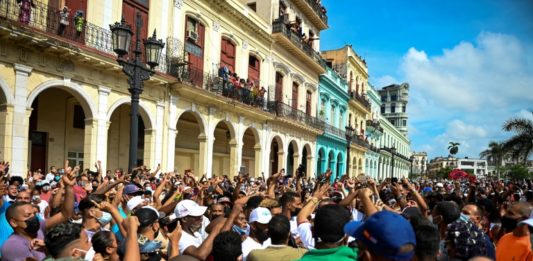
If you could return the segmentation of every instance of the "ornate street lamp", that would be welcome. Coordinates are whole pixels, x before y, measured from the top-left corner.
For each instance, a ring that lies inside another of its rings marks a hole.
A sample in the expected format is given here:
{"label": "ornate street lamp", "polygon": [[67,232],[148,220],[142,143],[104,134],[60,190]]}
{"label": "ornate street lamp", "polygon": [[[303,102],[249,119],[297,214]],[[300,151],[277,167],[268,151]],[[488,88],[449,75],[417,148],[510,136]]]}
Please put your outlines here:
{"label": "ornate street lamp", "polygon": [[395,159],[396,149],[394,145],[393,146],[390,150],[392,156],[391,163],[391,181],[393,177],[394,179],[394,171]]}
{"label": "ornate street lamp", "polygon": [[144,81],[148,80],[155,72],[153,70],[158,64],[164,44],[161,39],[157,41],[155,29],[153,36],[144,41],[146,58],[146,62],[150,68],[148,68],[142,61],[141,55],[142,55],[140,32],[143,22],[140,13],[136,14],[136,38],[134,54],[134,58],[123,58],[128,54],[131,41],[132,33],[131,27],[125,22],[124,17],[120,22],[110,26],[112,37],[113,50],[118,55],[117,62],[123,67],[123,71],[128,77],[128,82],[130,86],[129,91],[131,95],[131,120],[128,169],[130,172],[137,164],[138,136],[138,114],[140,94],[142,93]]}
{"label": "ornate street lamp", "polygon": [[345,126],[346,131],[345,134],[347,142],[347,150],[346,165],[347,169],[346,173],[349,174],[350,170],[350,146],[353,135],[354,128],[350,126]]}

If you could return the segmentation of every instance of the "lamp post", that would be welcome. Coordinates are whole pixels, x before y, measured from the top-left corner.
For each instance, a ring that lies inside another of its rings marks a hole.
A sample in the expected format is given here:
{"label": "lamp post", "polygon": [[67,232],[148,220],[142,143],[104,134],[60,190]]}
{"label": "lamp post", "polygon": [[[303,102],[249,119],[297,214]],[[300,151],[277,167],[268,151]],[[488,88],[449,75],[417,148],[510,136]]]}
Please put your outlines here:
{"label": "lamp post", "polygon": [[394,169],[395,159],[396,149],[393,144],[393,146],[390,150],[392,156],[391,163],[391,181],[393,177],[394,179]]}
{"label": "lamp post", "polygon": [[113,51],[118,55],[117,62],[123,67],[123,71],[128,77],[129,91],[131,95],[131,121],[130,134],[129,155],[128,170],[131,171],[137,164],[138,136],[138,114],[140,94],[142,93],[144,81],[148,80],[155,73],[153,69],[159,64],[159,60],[164,44],[161,40],[157,40],[155,29],[152,37],[144,40],[146,61],[145,65],[142,60],[142,54],[140,34],[140,30],[143,22],[140,13],[136,13],[136,30],[135,34],[136,38],[134,54],[134,58],[129,58],[125,57],[128,53],[133,33],[130,27],[123,18],[120,23],[116,22],[114,25],[110,25],[110,29],[112,33],[112,37]]}
{"label": "lamp post", "polygon": [[350,168],[350,146],[353,135],[354,128],[350,126],[345,126],[346,131],[345,134],[347,142],[347,151],[346,164],[347,170],[346,172],[349,176]]}

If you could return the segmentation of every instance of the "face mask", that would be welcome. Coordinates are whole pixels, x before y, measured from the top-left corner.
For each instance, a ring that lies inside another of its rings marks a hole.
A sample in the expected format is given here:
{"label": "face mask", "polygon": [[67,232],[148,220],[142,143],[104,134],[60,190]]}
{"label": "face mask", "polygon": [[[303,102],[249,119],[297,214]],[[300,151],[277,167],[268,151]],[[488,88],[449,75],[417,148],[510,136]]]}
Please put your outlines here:
{"label": "face mask", "polygon": [[151,187],[147,187],[146,186],[145,191],[149,191],[152,192],[152,188]]}
{"label": "face mask", "polygon": [[99,223],[103,226],[104,226],[110,223],[112,219],[112,215],[110,213],[102,211],[102,216],[98,218],[97,219]]}
{"label": "face mask", "polygon": [[233,225],[232,230],[232,231],[237,233],[242,236],[245,235],[246,235],[246,230],[236,225]]}
{"label": "face mask", "polygon": [[501,220],[502,226],[505,230],[506,233],[508,233],[512,231],[517,227],[518,221],[514,219],[507,216],[503,216]]}
{"label": "face mask", "polygon": [[[141,254],[142,253],[152,253],[157,251],[161,248],[162,244],[162,242],[158,240],[148,240],[143,244],[139,244]],[[141,241],[143,236],[142,235],[139,239],[139,241]]]}
{"label": "face mask", "polygon": [[79,219],[72,219],[71,218],[70,223],[77,224],[82,224],[82,219],[81,218]]}
{"label": "face mask", "polygon": [[40,228],[40,225],[39,220],[37,216],[33,216],[35,217],[25,220],[26,226],[24,229],[25,232],[30,235],[36,235]]}
{"label": "face mask", "polygon": [[55,176],[54,179],[56,182],[59,182],[61,178],[60,176]]}
{"label": "face mask", "polygon": [[469,222],[470,220],[470,216],[465,214],[461,213],[459,219],[460,220],[465,222]]}

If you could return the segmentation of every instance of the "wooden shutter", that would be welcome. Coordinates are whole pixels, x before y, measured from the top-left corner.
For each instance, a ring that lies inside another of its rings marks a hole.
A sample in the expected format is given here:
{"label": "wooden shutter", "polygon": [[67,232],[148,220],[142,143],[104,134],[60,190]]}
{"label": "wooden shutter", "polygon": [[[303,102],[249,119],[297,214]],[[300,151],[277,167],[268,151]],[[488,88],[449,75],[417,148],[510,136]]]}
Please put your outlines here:
{"label": "wooden shutter", "polygon": [[[192,84],[198,87],[203,87],[203,74],[204,60],[204,56],[205,30],[205,26],[200,23],[196,20],[190,17],[186,17],[185,30],[185,38],[188,44],[194,45],[200,49],[199,55],[191,53],[188,53],[189,68],[190,78]],[[198,40],[194,41],[187,39],[188,30],[193,30],[195,29],[198,35]],[[187,25],[191,23],[188,22],[191,21],[195,24],[195,28],[187,28]]]}
{"label": "wooden shutter", "polygon": [[[135,55],[134,51],[136,47],[136,34],[135,36],[137,30],[136,25],[136,17],[138,12],[141,16],[142,22],[140,30],[140,38],[142,42],[143,39],[147,39],[148,31],[148,8],[141,5],[132,1],[124,0],[123,3],[123,16],[126,22],[130,25],[133,32],[132,41],[131,39],[129,55],[132,57]],[[141,47],[143,57],[144,59],[144,46],[141,42]]]}
{"label": "wooden shutter", "polygon": [[278,71],[276,74],[276,79],[275,96],[275,101],[280,102],[282,102],[283,96],[282,97],[283,89],[283,75],[281,75]]}
{"label": "wooden shutter", "polygon": [[293,82],[292,91],[292,108],[296,110],[298,109],[298,87],[299,87],[297,83],[295,82]]}
{"label": "wooden shutter", "polygon": [[249,57],[248,75],[248,79],[249,79],[256,82],[257,84],[260,79],[260,61],[255,56],[251,55]]}
{"label": "wooden shutter", "polygon": [[311,104],[312,96],[311,92],[308,91],[306,94],[306,113],[307,115],[311,115]]}
{"label": "wooden shutter", "polygon": [[235,45],[230,41],[226,39],[222,38],[221,43],[221,56],[220,60],[221,66],[227,66],[229,70],[233,73],[235,72],[235,51],[236,53]]}

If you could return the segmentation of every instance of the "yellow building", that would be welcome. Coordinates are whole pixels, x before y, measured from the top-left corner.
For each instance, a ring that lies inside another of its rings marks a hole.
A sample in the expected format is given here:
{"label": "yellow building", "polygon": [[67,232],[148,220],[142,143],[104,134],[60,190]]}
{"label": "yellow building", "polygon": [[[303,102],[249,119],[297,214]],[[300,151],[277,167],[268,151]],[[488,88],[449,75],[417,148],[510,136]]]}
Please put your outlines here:
{"label": "yellow building", "polygon": [[[112,49],[109,25],[123,18],[134,28],[136,14],[140,14],[144,23],[140,33],[143,40],[156,29],[158,38],[164,39],[166,45],[156,73],[145,83],[140,102],[139,147],[138,163],[153,168],[160,162],[163,171],[193,169],[197,175],[234,175],[241,170],[254,176],[267,175],[284,167],[292,173],[300,163],[306,165],[308,173],[315,173],[313,163],[316,136],[322,133],[323,125],[315,119],[318,75],[324,72],[324,62],[318,54],[320,31],[327,28],[327,18],[314,1],[300,0],[283,1],[209,0],[94,0],[86,1],[64,0],[61,6],[35,0],[36,5],[23,12],[15,0],[0,1],[0,105],[0,159],[10,161],[12,174],[24,175],[28,169],[47,168],[52,165],[60,165],[67,159],[88,168],[101,159],[106,170],[128,165],[130,95],[126,79]],[[224,67],[246,81],[245,88],[228,90],[228,85],[220,73]],[[63,5],[69,6],[68,25],[62,27],[58,12]],[[253,86],[264,87],[266,92],[263,99],[252,96]]]}
{"label": "yellow building", "polygon": [[368,69],[365,61],[353,50],[351,45],[347,45],[339,49],[323,51],[322,56],[330,63],[332,68],[348,82],[350,95],[349,106],[349,113],[346,126],[350,126],[354,128],[354,136],[351,141],[350,148],[350,160],[347,173],[351,176],[356,176],[364,173],[365,167],[365,152],[369,149],[369,144],[366,138],[365,132],[366,128],[366,121],[370,118],[371,112],[371,107],[366,95],[368,83]]}

